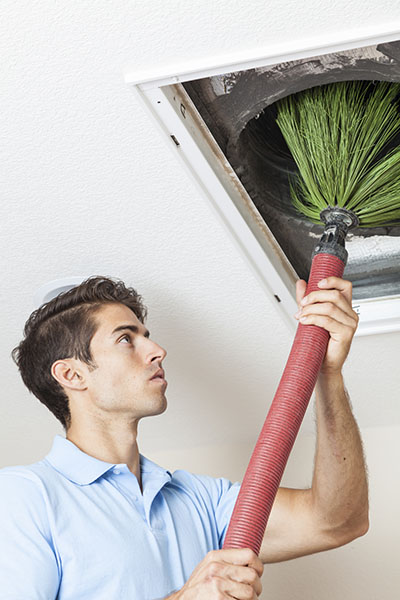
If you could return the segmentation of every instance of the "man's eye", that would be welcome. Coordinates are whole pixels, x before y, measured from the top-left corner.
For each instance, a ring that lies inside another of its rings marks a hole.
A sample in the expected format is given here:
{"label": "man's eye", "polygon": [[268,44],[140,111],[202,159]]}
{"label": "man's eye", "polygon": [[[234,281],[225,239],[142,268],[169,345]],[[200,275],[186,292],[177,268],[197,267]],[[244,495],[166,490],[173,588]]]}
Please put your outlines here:
{"label": "man's eye", "polygon": [[130,343],[131,339],[130,335],[127,334],[125,335],[124,336],[120,338],[120,342],[121,341],[125,339],[127,339]]}

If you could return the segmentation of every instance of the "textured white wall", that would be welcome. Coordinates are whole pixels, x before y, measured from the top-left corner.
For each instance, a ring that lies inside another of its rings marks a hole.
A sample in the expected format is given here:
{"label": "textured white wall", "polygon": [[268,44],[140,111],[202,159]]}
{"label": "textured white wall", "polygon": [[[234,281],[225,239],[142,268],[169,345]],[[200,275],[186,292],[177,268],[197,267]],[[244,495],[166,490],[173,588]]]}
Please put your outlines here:
{"label": "textured white wall", "polygon": [[[133,2],[96,0],[92,2],[5,0],[1,3],[0,38],[1,73],[0,92],[2,199],[0,206],[0,262],[2,281],[0,292],[0,369],[2,375],[0,441],[0,465],[37,461],[48,450],[53,435],[61,430],[52,416],[25,389],[8,354],[21,337],[22,327],[32,308],[33,292],[46,281],[69,275],[103,274],[119,277],[138,288],[150,308],[148,324],[156,340],[167,347],[168,413],[141,426],[142,451],[171,469],[182,465],[194,471],[241,477],[280,376],[292,340],[273,302],[265,295],[205,201],[176,160],[169,145],[124,83],[123,72],[173,71],[214,61],[219,63],[263,50],[265,54],[298,44],[320,43],[339,36],[347,39],[385,30],[400,30],[400,2],[288,1],[279,2],[218,0]],[[393,466],[399,461],[398,354],[400,334],[357,339],[345,370],[355,410],[365,433],[373,499],[370,534],[345,549],[270,567],[265,578],[265,598],[311,600],[394,599],[398,569],[394,545],[398,530],[399,482]],[[288,485],[308,485],[312,463],[312,444],[304,428],[285,477]]]}

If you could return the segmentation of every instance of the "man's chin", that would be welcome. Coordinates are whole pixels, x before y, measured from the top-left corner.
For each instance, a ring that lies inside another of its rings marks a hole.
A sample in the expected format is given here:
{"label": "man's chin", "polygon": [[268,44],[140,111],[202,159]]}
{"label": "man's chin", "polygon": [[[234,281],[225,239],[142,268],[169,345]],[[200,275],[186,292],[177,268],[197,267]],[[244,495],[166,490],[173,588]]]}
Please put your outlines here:
{"label": "man's chin", "polygon": [[160,415],[166,411],[167,407],[167,400],[164,394],[155,401],[153,401],[152,405],[149,407],[150,409],[147,415],[148,416],[155,416]]}

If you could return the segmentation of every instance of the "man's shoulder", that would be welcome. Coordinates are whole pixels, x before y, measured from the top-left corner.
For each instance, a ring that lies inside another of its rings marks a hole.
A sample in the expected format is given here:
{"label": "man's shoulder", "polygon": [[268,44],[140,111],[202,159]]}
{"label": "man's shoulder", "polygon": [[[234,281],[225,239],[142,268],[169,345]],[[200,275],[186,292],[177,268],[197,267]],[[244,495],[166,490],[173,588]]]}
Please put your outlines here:
{"label": "man's shoulder", "polygon": [[31,491],[42,488],[44,482],[52,476],[51,470],[44,460],[39,460],[41,461],[26,465],[16,465],[0,468],[0,489],[2,494],[6,493],[7,489],[11,493],[13,490],[18,491]]}
{"label": "man's shoulder", "polygon": [[208,487],[211,486],[220,485],[221,481],[229,481],[222,478],[216,478],[208,475],[193,473],[189,471],[182,469],[177,469],[172,474],[172,480],[185,485],[200,486],[204,486]]}
{"label": "man's shoulder", "polygon": [[195,474],[185,470],[175,470],[172,475],[171,483],[184,490],[193,492],[197,496],[209,499],[214,503],[218,503],[222,496],[228,492],[232,488],[239,486],[239,483],[232,484],[232,483],[229,479],[222,477],[216,477],[200,474]]}

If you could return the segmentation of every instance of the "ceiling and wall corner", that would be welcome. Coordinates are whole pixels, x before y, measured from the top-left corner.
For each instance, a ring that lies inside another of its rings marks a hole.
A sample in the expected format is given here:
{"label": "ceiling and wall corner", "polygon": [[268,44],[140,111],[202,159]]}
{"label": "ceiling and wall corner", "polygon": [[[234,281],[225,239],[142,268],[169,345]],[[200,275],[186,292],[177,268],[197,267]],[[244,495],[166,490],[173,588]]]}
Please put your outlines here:
{"label": "ceiling and wall corner", "polygon": [[[327,2],[287,0],[283,2],[207,0],[196,3],[173,1],[130,2],[56,3],[4,0],[1,4],[0,37],[1,75],[1,146],[0,261],[2,280],[0,291],[1,420],[0,457],[1,465],[34,462],[49,450],[53,434],[63,432],[52,415],[25,389],[9,353],[20,340],[24,323],[34,308],[34,292],[48,281],[87,273],[117,277],[138,288],[149,308],[148,326],[154,338],[169,351],[166,360],[169,408],[165,414],[141,424],[141,451],[167,466],[192,468],[205,472],[212,470],[211,457],[220,450],[218,467],[232,477],[240,477],[230,448],[250,451],[278,383],[292,340],[284,320],[171,150],[171,141],[164,138],[124,81],[123,72],[133,67],[139,77],[157,69],[167,72],[206,67],[220,57],[220,64],[264,49],[272,54],[294,43],[316,43],[328,35],[340,37],[400,28],[400,1]],[[376,447],[382,454],[386,431],[400,429],[398,352],[400,333],[356,339],[344,371],[360,426],[368,431],[366,452],[376,466]],[[392,565],[383,565],[372,582],[371,560],[391,515],[368,539],[355,575],[373,590],[379,577],[394,581]],[[321,584],[311,590],[304,581],[304,595],[297,595],[298,600],[360,598],[354,588],[347,596]],[[342,574],[342,585],[351,586],[351,575],[332,552],[323,557],[331,570]],[[313,434],[312,408],[302,430],[304,439]],[[279,566],[280,573],[292,573],[294,590],[297,564]],[[308,455],[300,439],[294,461]],[[280,598],[277,576],[268,590]],[[379,496],[373,510],[384,511],[384,500]],[[399,486],[391,483],[391,497],[399,498]],[[383,476],[375,465],[372,473],[382,483]],[[390,468],[382,466],[388,480],[393,478]],[[348,553],[362,552],[356,542]],[[393,600],[388,591],[380,600]]]}

